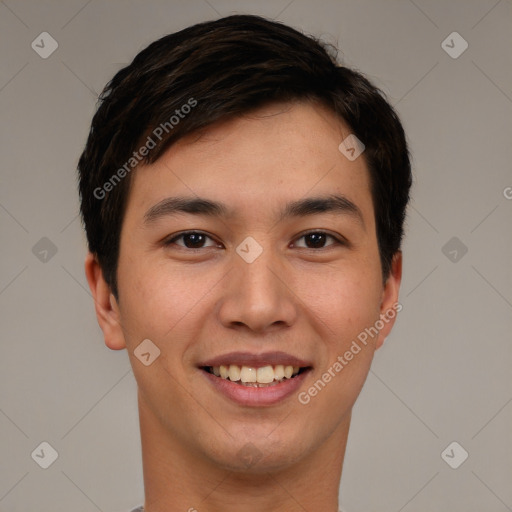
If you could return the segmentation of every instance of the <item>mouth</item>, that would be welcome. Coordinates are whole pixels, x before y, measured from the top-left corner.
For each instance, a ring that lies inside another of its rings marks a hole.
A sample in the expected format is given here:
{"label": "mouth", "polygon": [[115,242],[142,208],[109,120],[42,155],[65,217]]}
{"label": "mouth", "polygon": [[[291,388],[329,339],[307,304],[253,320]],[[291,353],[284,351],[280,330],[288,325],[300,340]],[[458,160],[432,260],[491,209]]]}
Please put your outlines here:
{"label": "mouth", "polygon": [[202,370],[214,376],[238,385],[253,388],[260,388],[276,386],[286,381],[294,379],[312,368],[308,366],[304,367],[278,364],[279,365],[267,365],[258,367],[233,364],[228,365],[210,366],[205,366],[201,367]]}
{"label": "mouth", "polygon": [[228,400],[242,406],[251,407],[259,407],[272,406],[282,402],[287,398],[299,391],[307,377],[314,370],[311,362],[281,351],[275,351],[257,354],[246,352],[230,352],[199,363],[198,368],[213,391]]}
{"label": "mouth", "polygon": [[271,352],[259,354],[254,354],[246,352],[232,352],[200,363],[198,368],[214,392],[225,399],[240,406],[249,407],[265,407],[274,406],[284,402],[289,397],[298,392],[313,369],[312,363],[283,352]]}

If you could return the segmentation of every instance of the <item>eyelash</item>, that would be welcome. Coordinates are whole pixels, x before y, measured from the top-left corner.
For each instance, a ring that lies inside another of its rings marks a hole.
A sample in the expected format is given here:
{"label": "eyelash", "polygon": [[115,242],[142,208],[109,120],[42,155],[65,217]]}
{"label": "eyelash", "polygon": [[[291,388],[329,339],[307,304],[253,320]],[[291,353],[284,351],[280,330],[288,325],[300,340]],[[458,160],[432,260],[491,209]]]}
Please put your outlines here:
{"label": "eyelash", "polygon": [[[345,246],[349,244],[344,240],[324,231],[318,230],[313,230],[307,232],[300,235],[296,240],[300,240],[300,239],[313,234],[320,234],[325,235],[335,241],[334,243],[324,247],[316,248],[303,247],[301,248],[316,251],[328,248],[329,247],[338,245]],[[194,234],[203,235],[208,238],[214,241],[212,237],[206,233],[201,231],[186,231],[173,236],[165,241],[164,244],[166,247],[175,244],[176,240],[182,239],[184,237],[188,235]],[[210,247],[190,248],[184,246],[178,245],[179,247],[188,251],[199,251]]]}

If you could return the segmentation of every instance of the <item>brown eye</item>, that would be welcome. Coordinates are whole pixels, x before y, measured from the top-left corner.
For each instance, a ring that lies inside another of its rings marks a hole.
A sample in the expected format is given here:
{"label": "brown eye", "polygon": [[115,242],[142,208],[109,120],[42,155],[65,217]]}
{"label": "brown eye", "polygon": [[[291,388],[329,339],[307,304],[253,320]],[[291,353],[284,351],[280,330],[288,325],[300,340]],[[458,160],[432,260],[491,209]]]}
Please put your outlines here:
{"label": "brown eye", "polygon": [[[199,249],[205,247],[209,247],[216,246],[215,242],[209,236],[204,233],[200,232],[186,232],[175,236],[165,242],[165,246],[176,245],[186,248],[191,249]],[[214,244],[207,246],[204,245],[207,240],[211,240]],[[177,241],[182,241],[181,243],[177,243]]]}
{"label": "brown eye", "polygon": [[[333,236],[327,233],[318,231],[307,233],[302,235],[298,240],[304,239],[305,243],[302,247],[310,249],[321,249],[329,246],[338,244],[342,244],[342,242]],[[326,243],[329,239],[335,242],[326,245]]]}
{"label": "brown eye", "polygon": [[192,234],[187,234],[182,236],[183,241],[185,246],[188,248],[197,248],[202,247],[204,243],[206,238],[205,235],[198,233],[190,233]]}

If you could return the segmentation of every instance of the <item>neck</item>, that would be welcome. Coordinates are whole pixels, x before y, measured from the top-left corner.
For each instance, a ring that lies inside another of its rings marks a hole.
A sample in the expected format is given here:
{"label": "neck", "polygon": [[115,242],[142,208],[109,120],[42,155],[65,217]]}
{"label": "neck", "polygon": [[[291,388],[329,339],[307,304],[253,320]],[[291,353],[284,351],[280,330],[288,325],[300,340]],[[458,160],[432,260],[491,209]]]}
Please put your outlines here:
{"label": "neck", "polygon": [[139,395],[139,410],[145,494],[144,512],[237,512],[242,509],[246,512],[303,512],[307,510],[322,510],[326,512],[337,512],[339,487],[350,422],[350,414],[346,417],[332,434],[319,448],[293,465],[277,471],[259,472],[234,472],[219,467],[180,444],[152,413]]}

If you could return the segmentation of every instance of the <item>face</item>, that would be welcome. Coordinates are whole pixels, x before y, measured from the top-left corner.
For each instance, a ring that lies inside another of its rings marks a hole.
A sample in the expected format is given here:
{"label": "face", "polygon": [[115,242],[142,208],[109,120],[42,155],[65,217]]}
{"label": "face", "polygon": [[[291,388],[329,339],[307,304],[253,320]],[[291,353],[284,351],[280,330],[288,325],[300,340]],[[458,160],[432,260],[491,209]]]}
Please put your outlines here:
{"label": "face", "polygon": [[[136,169],[122,229],[118,270],[119,300],[110,299],[111,310],[98,313],[108,347],[115,349],[128,348],[144,414],[168,433],[169,438],[203,459],[233,470],[247,470],[244,449],[258,453],[258,470],[269,470],[298,462],[341,434],[369,370],[374,352],[391,329],[395,310],[400,279],[400,256],[395,257],[392,273],[383,285],[368,170],[363,155],[350,162],[337,148],[350,131],[334,115],[313,103],[274,104],[235,120],[212,126],[201,134],[181,140],[154,164]],[[146,367],[133,353],[144,339],[160,349],[160,355]]]}

